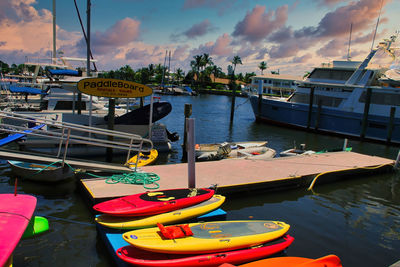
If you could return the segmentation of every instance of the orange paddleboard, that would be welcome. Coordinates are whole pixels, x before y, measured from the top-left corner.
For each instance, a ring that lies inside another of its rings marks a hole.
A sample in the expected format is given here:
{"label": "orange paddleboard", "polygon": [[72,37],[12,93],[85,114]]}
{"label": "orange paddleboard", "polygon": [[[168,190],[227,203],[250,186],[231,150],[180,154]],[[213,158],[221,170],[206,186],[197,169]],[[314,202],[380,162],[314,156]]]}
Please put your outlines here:
{"label": "orange paddleboard", "polygon": [[[330,255],[316,259],[312,259],[299,257],[278,257],[265,259],[256,261],[241,265],[238,266],[243,267],[277,267],[275,266],[284,267],[342,267],[340,259],[335,255]],[[219,267],[230,267],[235,266],[230,264],[224,264]]]}

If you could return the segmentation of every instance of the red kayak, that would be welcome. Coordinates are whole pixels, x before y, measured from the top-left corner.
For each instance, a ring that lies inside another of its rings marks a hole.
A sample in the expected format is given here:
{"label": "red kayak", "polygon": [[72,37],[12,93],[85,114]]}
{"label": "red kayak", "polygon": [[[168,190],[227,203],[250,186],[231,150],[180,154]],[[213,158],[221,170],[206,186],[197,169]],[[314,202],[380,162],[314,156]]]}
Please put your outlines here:
{"label": "red kayak", "polygon": [[185,188],[183,189],[173,189],[158,191],[152,191],[123,197],[114,199],[97,204],[93,206],[93,209],[101,213],[116,216],[145,216],[163,213],[191,206],[207,200],[213,196],[215,191],[213,189],[203,188],[195,188],[193,189]]}
{"label": "red kayak", "polygon": [[287,234],[283,237],[278,239],[264,244],[260,246],[230,251],[216,253],[191,255],[183,254],[168,254],[145,251],[130,245],[120,248],[116,252],[119,258],[128,263],[140,266],[159,266],[170,267],[174,266],[176,267],[199,266],[218,266],[227,262],[234,264],[239,264],[263,258],[277,253],[287,248],[295,239]]}
{"label": "red kayak", "polygon": [[[244,267],[273,267],[277,266],[282,267],[342,267],[340,259],[335,255],[329,255],[316,259],[312,259],[300,257],[279,257],[264,259],[237,266]],[[237,265],[234,265],[225,263],[219,266],[221,267],[233,267]]]}

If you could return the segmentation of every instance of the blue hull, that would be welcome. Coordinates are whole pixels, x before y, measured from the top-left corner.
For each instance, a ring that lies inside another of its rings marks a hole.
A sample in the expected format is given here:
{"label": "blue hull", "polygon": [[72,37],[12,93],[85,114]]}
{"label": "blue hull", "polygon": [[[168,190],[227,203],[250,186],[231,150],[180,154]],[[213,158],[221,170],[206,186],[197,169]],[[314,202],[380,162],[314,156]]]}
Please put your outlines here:
{"label": "blue hull", "polygon": [[[251,96],[250,100],[256,119],[270,123],[279,125],[304,129],[313,129],[325,133],[355,138],[361,138],[363,114],[359,113],[341,111],[336,109],[326,108],[322,107],[318,117],[318,106],[313,106],[310,122],[308,128],[309,105],[305,104],[299,104],[270,99],[263,98],[259,109],[259,100],[258,96]],[[369,115],[366,129],[364,139],[374,141],[383,142],[387,142],[389,134],[389,117]],[[400,119],[397,118],[394,120],[390,143],[400,143]]]}

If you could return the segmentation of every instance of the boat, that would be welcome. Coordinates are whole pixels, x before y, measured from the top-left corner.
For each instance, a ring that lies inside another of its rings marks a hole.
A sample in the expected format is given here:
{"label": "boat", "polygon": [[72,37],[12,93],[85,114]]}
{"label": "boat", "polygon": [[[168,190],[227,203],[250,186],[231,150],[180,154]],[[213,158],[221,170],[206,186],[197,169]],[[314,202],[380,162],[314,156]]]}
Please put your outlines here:
{"label": "boat", "polygon": [[282,237],[277,239],[263,244],[259,246],[215,253],[207,253],[195,255],[158,253],[146,251],[133,246],[125,246],[117,250],[117,256],[125,262],[138,266],[151,266],[176,267],[199,266],[218,266],[221,264],[228,262],[234,264],[238,264],[267,257],[283,251],[291,245],[294,239],[291,235],[285,235]]}
{"label": "boat", "polygon": [[53,164],[48,165],[39,163],[35,163],[18,161],[8,160],[8,164],[9,164],[14,175],[21,178],[33,181],[40,182],[44,182],[51,183],[60,182],[70,178],[74,177],[75,174],[73,169],[67,164],[63,164],[62,162],[57,162]]}
{"label": "boat", "polygon": [[11,266],[12,260],[12,254],[23,235],[31,219],[36,207],[37,199],[33,196],[25,194],[0,194],[0,266]]}
{"label": "boat", "polygon": [[335,61],[331,64],[326,64],[316,68],[303,80],[297,81],[297,86],[294,93],[286,98],[271,98],[260,94],[250,96],[250,101],[256,120],[278,125],[353,138],[370,141],[400,143],[400,111],[399,106],[400,100],[400,87],[395,84],[380,80],[387,69],[367,67],[371,60],[378,51],[392,52],[391,45],[396,41],[396,35],[381,42],[377,48],[373,49],[363,61]]}
{"label": "boat", "polygon": [[139,155],[139,160],[138,158],[138,154],[129,159],[125,165],[129,166],[130,168],[139,167],[145,166],[151,164],[157,159],[158,155],[158,151],[155,149],[151,149],[151,151],[147,153],[144,152],[140,152]]}
{"label": "boat", "polygon": [[166,224],[172,224],[191,219],[200,216],[218,208],[224,203],[226,197],[219,195],[215,195],[207,200],[202,202],[185,208],[163,213],[155,215],[140,217],[120,217],[101,214],[94,219],[99,224],[106,227],[116,229],[137,229],[149,227],[155,227],[157,223]]}
{"label": "boat", "polygon": [[289,230],[290,226],[284,222],[276,221],[270,221],[244,220],[242,221],[219,221],[200,223],[192,223],[184,225],[162,226],[160,223],[158,227],[130,231],[123,234],[124,240],[138,248],[158,253],[179,254],[197,254],[212,253],[240,249],[260,245],[278,238],[282,236]]}
{"label": "boat", "polygon": [[242,142],[230,142],[207,144],[195,144],[195,157],[197,161],[204,161],[226,159],[240,158],[265,159],[272,158],[276,155],[276,151],[270,148],[266,147],[268,141],[246,141]]}
{"label": "boat", "polygon": [[[284,267],[342,267],[342,265],[339,257],[335,255],[328,255],[317,259],[313,259],[301,257],[275,257],[256,261],[245,264],[239,265],[235,265],[242,267],[273,267],[277,266]],[[236,266],[231,264],[224,264],[219,267],[231,267]]]}
{"label": "boat", "polygon": [[209,199],[213,196],[215,191],[213,189],[205,188],[180,188],[178,189],[172,189],[146,192],[122,197],[102,202],[93,206],[93,209],[97,212],[114,216],[145,216],[163,213],[187,207]]}
{"label": "boat", "polygon": [[34,216],[30,221],[22,237],[24,239],[34,237],[40,234],[47,232],[49,229],[49,225],[48,221],[45,217],[39,216]]}
{"label": "boat", "polygon": [[292,156],[303,155],[308,155],[315,154],[316,152],[312,150],[306,150],[305,148],[305,144],[301,144],[299,148],[295,147],[294,148],[288,149],[279,153],[280,157]]}

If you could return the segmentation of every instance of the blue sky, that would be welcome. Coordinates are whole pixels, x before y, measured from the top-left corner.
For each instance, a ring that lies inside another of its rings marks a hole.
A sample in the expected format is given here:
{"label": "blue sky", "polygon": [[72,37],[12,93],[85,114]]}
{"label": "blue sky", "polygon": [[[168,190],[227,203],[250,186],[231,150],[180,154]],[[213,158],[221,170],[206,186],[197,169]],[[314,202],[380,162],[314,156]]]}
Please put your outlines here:
{"label": "blue sky", "polygon": [[[196,54],[208,53],[216,64],[225,72],[233,57],[239,54],[244,64],[237,66],[237,72],[255,72],[259,74],[258,64],[262,61],[266,61],[271,71],[279,69],[281,73],[300,75],[321,63],[346,57],[350,26],[353,25],[352,40],[352,60],[361,60],[367,55],[371,45],[376,22],[381,9],[381,15],[375,45],[383,38],[387,38],[400,28],[400,19],[398,15],[400,8],[400,0],[294,0],[290,1],[256,0],[157,0],[150,1],[140,0],[91,0],[91,30],[92,50],[101,70],[110,70],[129,65],[134,69],[153,64],[163,64],[166,50],[171,51],[171,69],[181,68],[186,71],[190,68],[190,62]],[[52,0],[2,0],[0,4],[0,60],[10,63],[20,64],[29,59],[50,57],[52,48]],[[56,0],[57,49],[63,51],[65,56],[78,57],[86,57],[86,50],[73,0]],[[86,0],[76,0],[86,28]]]}

